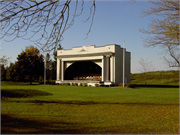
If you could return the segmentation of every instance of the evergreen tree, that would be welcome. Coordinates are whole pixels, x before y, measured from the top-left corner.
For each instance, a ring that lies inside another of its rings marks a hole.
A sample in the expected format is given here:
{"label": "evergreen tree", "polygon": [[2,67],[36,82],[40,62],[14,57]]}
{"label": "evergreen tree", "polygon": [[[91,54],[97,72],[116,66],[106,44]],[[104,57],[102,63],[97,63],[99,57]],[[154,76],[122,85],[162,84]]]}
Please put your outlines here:
{"label": "evergreen tree", "polygon": [[46,55],[46,80],[47,78],[48,82],[51,77],[51,71],[52,59],[51,61],[50,56],[48,52]]}
{"label": "evergreen tree", "polygon": [[52,80],[56,80],[56,74],[57,70],[56,72],[57,66],[57,57],[56,59],[57,55],[57,50],[61,50],[63,49],[61,45],[62,44],[58,44],[58,48],[57,49],[53,54],[54,56],[54,60],[51,64],[51,78]]}

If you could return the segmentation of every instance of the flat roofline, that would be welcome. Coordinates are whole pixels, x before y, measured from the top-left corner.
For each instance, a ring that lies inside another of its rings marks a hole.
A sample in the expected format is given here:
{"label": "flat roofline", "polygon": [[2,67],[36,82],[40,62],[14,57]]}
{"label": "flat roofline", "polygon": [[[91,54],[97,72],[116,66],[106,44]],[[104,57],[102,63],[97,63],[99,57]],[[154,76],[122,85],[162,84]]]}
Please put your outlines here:
{"label": "flat roofline", "polygon": [[102,52],[100,53],[91,53],[81,54],[77,54],[63,55],[59,55],[55,58],[62,58],[75,57],[88,56],[98,56],[109,55],[113,55],[116,53],[112,52]]}
{"label": "flat roofline", "polygon": [[86,46],[80,46],[72,47],[72,50],[74,48],[87,47],[92,46],[97,47],[94,45],[88,45]]}
{"label": "flat roofline", "polygon": [[113,45],[121,47],[121,45],[113,44],[109,44],[102,46],[90,45],[84,46],[80,46],[72,47],[72,49],[61,49],[61,51],[66,51],[73,50],[73,48],[78,48],[89,47],[94,46],[94,48],[98,48],[108,46],[113,46]]}

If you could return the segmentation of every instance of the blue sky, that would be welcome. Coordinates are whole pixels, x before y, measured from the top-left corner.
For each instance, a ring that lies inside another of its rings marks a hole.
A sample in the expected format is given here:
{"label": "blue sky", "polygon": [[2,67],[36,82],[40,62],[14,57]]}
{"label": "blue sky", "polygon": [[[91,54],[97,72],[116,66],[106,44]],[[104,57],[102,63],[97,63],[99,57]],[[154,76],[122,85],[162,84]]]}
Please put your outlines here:
{"label": "blue sky", "polygon": [[[71,49],[72,47],[81,46],[91,45],[102,46],[109,44],[117,44],[123,46],[123,42],[125,39],[125,47],[127,51],[131,52],[131,73],[139,73],[140,66],[139,62],[141,58],[148,59],[149,62],[152,62],[155,71],[160,70],[169,70],[174,68],[169,68],[162,59],[163,55],[161,55],[162,49],[157,48],[145,48],[143,45],[143,41],[141,37],[145,37],[148,36],[138,31],[141,27],[147,28],[148,24],[153,16],[150,16],[141,18],[142,14],[142,9],[147,9],[153,5],[147,1],[137,1],[133,4],[130,0],[124,1],[119,0],[110,1],[96,0],[96,10],[93,25],[90,33],[87,39],[84,39],[88,30],[90,25],[90,21],[86,23],[82,20],[86,20],[89,14],[89,8],[92,3],[88,1],[85,2],[85,7],[83,14],[75,19],[74,25],[63,34],[64,39],[61,43],[63,49]],[[1,56],[6,55],[7,57],[11,57],[11,62],[17,61],[17,55],[21,53],[25,48],[25,47],[30,45],[34,45],[33,43],[27,40],[17,39],[11,42],[6,42],[2,38],[1,43]],[[76,3],[73,1],[71,7]],[[4,38],[8,40],[8,37]]]}

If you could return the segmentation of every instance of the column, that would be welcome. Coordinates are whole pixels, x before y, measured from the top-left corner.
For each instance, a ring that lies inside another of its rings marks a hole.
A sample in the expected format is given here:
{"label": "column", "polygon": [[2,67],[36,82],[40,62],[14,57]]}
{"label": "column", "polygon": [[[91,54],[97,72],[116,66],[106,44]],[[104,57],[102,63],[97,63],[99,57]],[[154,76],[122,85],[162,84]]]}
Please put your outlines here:
{"label": "column", "polygon": [[61,80],[61,58],[59,61],[59,80]]}
{"label": "column", "polygon": [[103,55],[102,62],[102,80],[101,80],[103,83],[104,79],[104,57]]}
{"label": "column", "polygon": [[110,81],[110,56],[109,55],[105,57],[107,57],[107,80],[105,81]]}
{"label": "column", "polygon": [[57,61],[56,72],[56,80],[59,80],[59,59],[57,57]]}
{"label": "column", "polygon": [[61,81],[65,80],[64,79],[64,61],[61,60]]}

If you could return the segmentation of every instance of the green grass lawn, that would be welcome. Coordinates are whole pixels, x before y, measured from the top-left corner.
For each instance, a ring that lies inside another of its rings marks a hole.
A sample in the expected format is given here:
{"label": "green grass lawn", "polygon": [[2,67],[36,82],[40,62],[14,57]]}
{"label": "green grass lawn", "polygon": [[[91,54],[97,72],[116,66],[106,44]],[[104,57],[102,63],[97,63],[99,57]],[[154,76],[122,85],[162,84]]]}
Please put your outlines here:
{"label": "green grass lawn", "polygon": [[93,87],[47,85],[25,85],[10,84],[2,82],[1,91],[1,133],[7,133],[11,134],[16,133],[22,133],[26,134],[35,133],[42,133],[50,134],[48,133],[58,134],[62,133],[89,134],[159,134],[179,134],[179,88],[132,88],[134,89],[127,88],[121,89],[123,88]]}
{"label": "green grass lawn", "polygon": [[[172,70],[170,71],[158,71],[148,72],[146,75],[146,84],[156,84],[160,85],[158,84],[163,85],[179,85],[179,70]],[[145,77],[143,73],[134,73],[136,74],[131,74],[131,83],[134,84],[145,84]]]}

